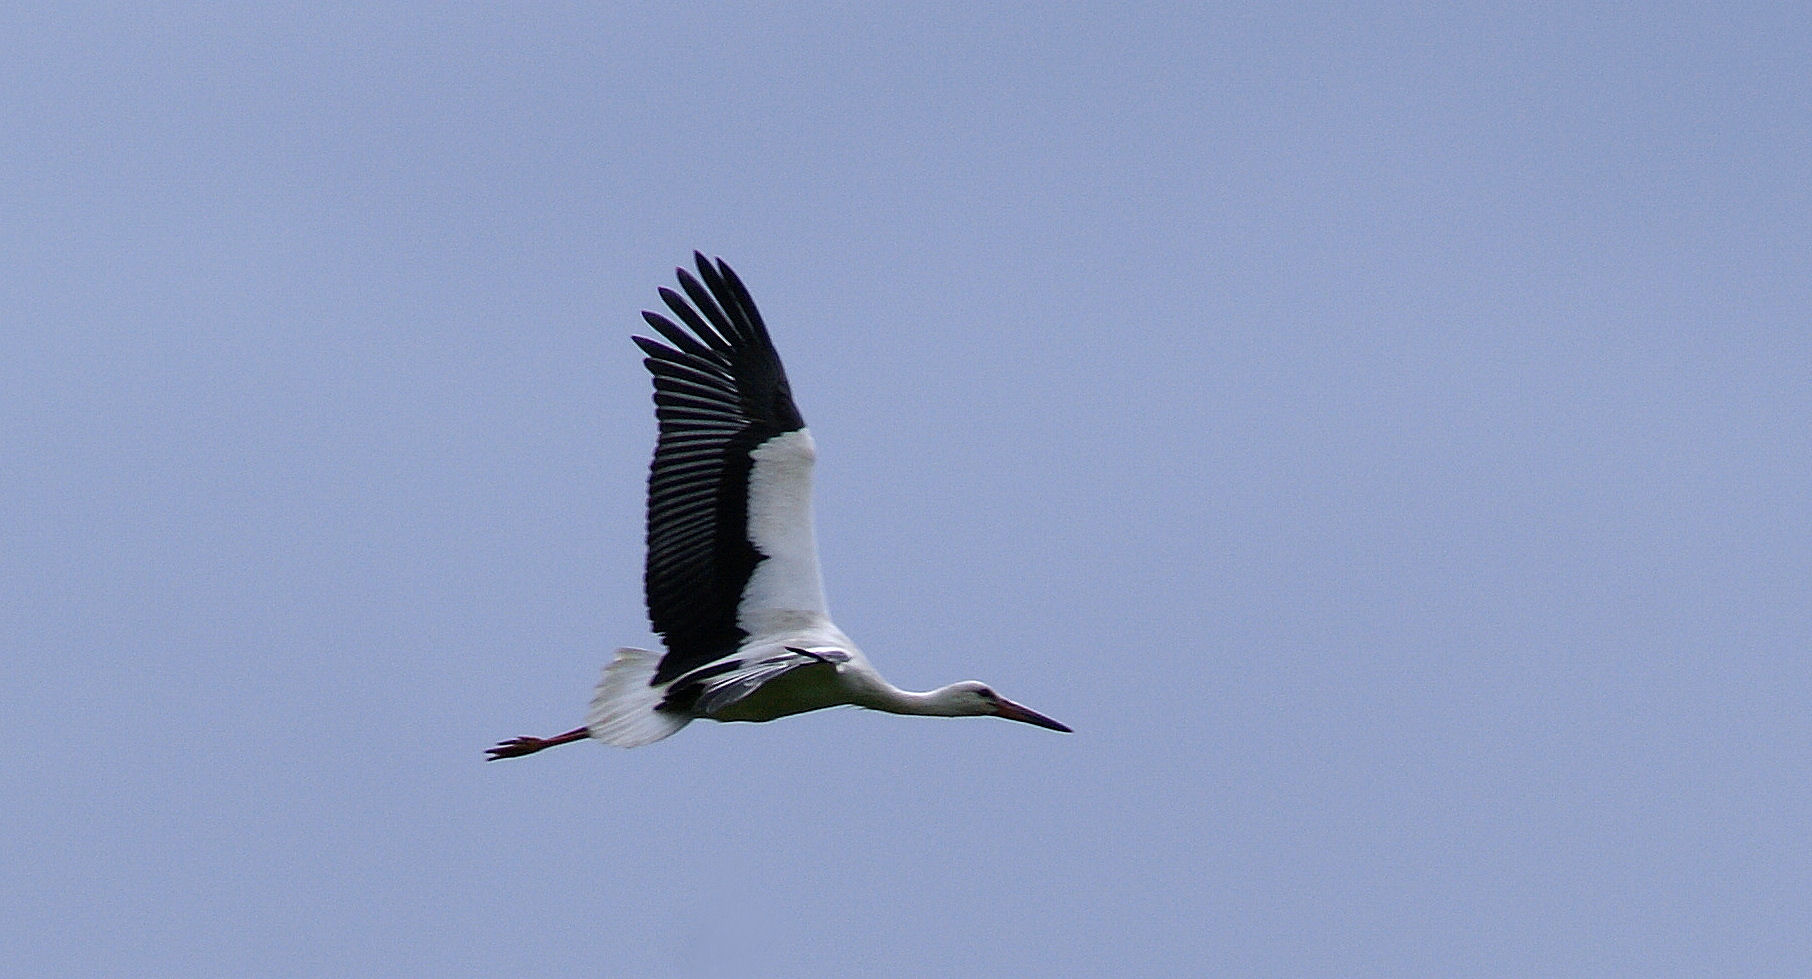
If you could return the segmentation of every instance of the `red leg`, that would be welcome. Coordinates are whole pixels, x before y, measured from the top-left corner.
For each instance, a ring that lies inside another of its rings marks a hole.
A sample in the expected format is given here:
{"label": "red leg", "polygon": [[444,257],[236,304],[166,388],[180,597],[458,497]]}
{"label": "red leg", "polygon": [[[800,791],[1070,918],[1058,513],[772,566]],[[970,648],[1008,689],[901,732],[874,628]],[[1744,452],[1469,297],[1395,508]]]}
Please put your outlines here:
{"label": "red leg", "polygon": [[551,738],[521,737],[502,742],[487,751],[489,761],[528,755],[550,747],[583,739],[589,736],[589,728],[581,727]]}

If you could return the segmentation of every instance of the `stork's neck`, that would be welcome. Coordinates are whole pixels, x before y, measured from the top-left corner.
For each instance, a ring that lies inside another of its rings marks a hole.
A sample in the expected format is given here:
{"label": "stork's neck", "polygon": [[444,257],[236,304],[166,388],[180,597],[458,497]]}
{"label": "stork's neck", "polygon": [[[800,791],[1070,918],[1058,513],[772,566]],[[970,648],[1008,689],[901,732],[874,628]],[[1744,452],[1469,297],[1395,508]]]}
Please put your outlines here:
{"label": "stork's neck", "polygon": [[965,713],[953,700],[954,685],[925,692],[917,692],[898,689],[882,680],[862,698],[861,706],[896,714],[930,716],[960,716]]}

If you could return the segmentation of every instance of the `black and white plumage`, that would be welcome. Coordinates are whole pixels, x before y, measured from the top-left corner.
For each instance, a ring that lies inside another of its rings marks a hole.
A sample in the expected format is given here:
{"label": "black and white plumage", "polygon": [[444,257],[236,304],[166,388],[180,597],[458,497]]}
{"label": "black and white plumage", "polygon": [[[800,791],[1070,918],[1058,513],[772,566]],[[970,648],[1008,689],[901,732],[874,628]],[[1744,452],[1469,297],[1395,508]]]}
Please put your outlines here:
{"label": "black and white plumage", "polygon": [[978,681],[965,681],[922,694],[899,690],[880,677],[853,642],[832,624],[826,608],[813,527],[810,492],[816,447],[793,400],[783,366],[747,289],[727,265],[695,253],[698,276],[677,269],[684,295],[664,287],[658,291],[675,318],[644,311],[644,319],[665,342],[635,336],[652,377],[659,434],[649,478],[645,590],[650,622],[667,646],[666,654],[621,648],[598,685],[585,726],[551,738],[518,737],[489,749],[492,761],[590,737],[627,748],[670,736],[694,719],[764,721],[830,706],[851,705],[896,713],[946,716],[993,715],[1067,732],[1070,728],[1000,696]]}

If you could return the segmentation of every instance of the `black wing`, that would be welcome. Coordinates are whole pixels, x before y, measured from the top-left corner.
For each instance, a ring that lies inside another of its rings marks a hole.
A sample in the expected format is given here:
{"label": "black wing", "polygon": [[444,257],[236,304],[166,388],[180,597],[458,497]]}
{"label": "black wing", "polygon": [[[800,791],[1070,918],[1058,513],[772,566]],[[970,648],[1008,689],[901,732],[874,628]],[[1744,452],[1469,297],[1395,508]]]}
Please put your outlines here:
{"label": "black wing", "polygon": [[664,638],[668,650],[651,682],[661,684],[733,652],[747,637],[736,616],[746,583],[764,556],[750,541],[748,499],[753,450],[774,437],[804,428],[780,360],[748,291],[727,264],[694,253],[699,276],[676,270],[685,296],[663,287],[659,295],[685,328],[657,313],[644,311],[644,319],[668,344],[636,336],[653,380],[659,435],[649,477],[645,594],[652,628]]}

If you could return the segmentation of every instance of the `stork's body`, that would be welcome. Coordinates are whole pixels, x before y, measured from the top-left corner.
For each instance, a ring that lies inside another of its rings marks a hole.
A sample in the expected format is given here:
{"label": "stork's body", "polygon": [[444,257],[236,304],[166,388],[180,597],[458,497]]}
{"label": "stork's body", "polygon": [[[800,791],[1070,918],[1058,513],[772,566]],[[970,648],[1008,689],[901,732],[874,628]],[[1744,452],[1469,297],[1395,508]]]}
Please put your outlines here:
{"label": "stork's body", "polygon": [[659,435],[649,478],[648,549],[644,580],[650,621],[668,646],[665,654],[621,648],[598,685],[585,726],[552,738],[519,737],[489,749],[493,761],[588,737],[630,748],[667,737],[694,719],[765,721],[831,706],[855,706],[901,714],[1000,716],[1062,731],[1069,728],[993,693],[986,685],[969,680],[925,693],[899,690],[884,680],[828,617],[810,509],[815,446],[791,397],[783,367],[748,292],[727,265],[696,255],[699,278],[678,270],[685,296],[664,288],[660,296],[690,332],[659,313],[645,312],[643,317],[669,344],[636,336],[654,380]]}

